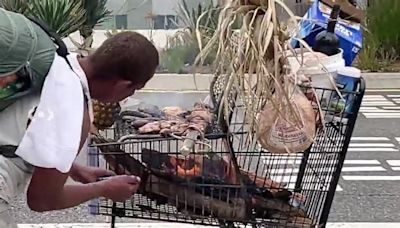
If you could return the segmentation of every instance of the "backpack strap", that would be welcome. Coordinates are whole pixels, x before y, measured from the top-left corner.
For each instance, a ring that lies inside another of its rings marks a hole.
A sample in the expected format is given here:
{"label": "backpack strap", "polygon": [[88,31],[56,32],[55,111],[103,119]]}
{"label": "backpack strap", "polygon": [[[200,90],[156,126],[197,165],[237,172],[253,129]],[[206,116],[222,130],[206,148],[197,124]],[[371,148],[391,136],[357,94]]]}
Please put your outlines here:
{"label": "backpack strap", "polygon": [[65,44],[59,35],[54,31],[45,23],[39,19],[30,16],[26,16],[26,17],[41,28],[53,41],[58,47],[56,51],[58,55],[64,58],[72,70],[72,66],[69,61],[67,57],[69,53],[67,48]]}
{"label": "backpack strap", "polygon": [[[58,46],[56,51],[59,56],[63,57],[72,70],[73,70],[73,68],[70,62],[67,57],[69,54],[68,50],[65,44],[62,40],[60,36],[50,28],[47,24],[36,18],[28,16],[26,16],[28,19],[40,27],[50,38],[54,43]],[[2,155],[9,158],[13,158],[18,157],[15,153],[17,146],[9,145],[0,145],[0,155]],[[28,122],[28,126],[30,122],[30,120],[29,119]]]}

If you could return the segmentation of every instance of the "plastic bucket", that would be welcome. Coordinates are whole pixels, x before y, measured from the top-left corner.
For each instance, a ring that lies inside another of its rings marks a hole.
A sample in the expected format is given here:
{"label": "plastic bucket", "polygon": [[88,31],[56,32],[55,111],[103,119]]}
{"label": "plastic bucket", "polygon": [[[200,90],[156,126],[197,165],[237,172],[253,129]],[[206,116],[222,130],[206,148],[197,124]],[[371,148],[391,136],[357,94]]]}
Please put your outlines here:
{"label": "plastic bucket", "polygon": [[317,95],[321,102],[321,105],[328,104],[331,98],[333,90],[335,90],[336,84],[337,71],[345,66],[345,60],[341,56],[343,52],[341,51],[340,53],[332,56],[328,56],[317,59],[311,59],[306,62],[303,67],[299,68],[298,72],[296,73],[304,75],[310,82],[312,87],[321,88],[316,90]]}

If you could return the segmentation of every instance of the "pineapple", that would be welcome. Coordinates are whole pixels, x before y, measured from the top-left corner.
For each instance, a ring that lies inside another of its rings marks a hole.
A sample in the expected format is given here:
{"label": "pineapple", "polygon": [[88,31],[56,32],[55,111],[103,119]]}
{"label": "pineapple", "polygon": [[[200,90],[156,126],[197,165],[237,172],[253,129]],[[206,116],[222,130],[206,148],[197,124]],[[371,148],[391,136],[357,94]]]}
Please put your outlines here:
{"label": "pineapple", "polygon": [[108,102],[104,103],[93,99],[93,103],[94,121],[94,126],[99,130],[103,130],[112,126],[113,125],[121,110],[121,107],[119,103],[114,103]]}

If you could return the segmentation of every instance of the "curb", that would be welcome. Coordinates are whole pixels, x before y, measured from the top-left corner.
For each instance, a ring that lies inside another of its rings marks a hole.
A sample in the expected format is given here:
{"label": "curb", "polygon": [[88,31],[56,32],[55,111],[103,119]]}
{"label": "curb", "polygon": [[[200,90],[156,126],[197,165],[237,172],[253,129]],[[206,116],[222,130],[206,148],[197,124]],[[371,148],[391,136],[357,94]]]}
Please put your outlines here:
{"label": "curb", "polygon": [[[212,74],[156,74],[147,84],[141,91],[149,92],[172,91],[179,92],[183,91],[202,92],[209,91],[209,87],[212,80],[213,76]],[[400,73],[361,73],[366,82],[367,90],[390,89],[400,89]]]}

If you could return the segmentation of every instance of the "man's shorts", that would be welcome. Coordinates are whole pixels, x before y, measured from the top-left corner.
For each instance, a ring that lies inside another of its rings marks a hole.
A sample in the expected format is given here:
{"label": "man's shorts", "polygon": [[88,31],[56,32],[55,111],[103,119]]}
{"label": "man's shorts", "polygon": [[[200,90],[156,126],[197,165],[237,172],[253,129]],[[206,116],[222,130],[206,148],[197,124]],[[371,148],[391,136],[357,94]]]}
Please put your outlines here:
{"label": "man's shorts", "polygon": [[0,155],[0,228],[17,228],[17,225],[12,216],[11,211],[11,206],[17,196],[25,192],[27,185],[29,182],[31,175],[30,173],[25,172],[20,168],[11,160]]}

